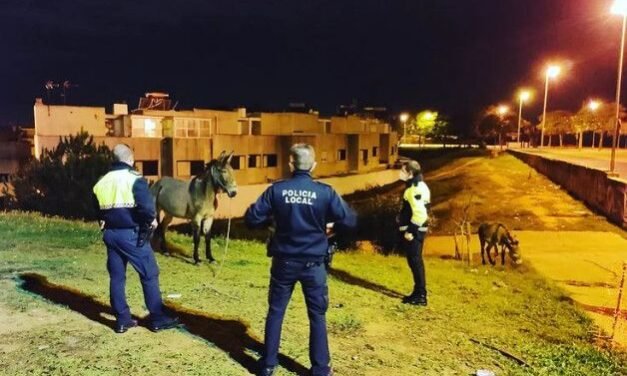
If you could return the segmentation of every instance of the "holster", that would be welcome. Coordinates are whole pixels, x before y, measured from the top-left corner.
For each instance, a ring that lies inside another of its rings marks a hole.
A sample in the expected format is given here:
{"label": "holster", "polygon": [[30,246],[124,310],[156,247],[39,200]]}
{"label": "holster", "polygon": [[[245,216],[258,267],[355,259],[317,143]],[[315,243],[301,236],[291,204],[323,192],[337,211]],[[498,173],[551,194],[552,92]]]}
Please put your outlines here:
{"label": "holster", "polygon": [[141,248],[142,247],[147,243],[145,242],[149,242],[152,237],[154,232],[154,228],[149,225],[139,226],[138,232],[137,247]]}
{"label": "holster", "polygon": [[329,243],[327,250],[327,253],[324,260],[327,271],[331,270],[334,253],[337,251],[337,243],[334,241]]}

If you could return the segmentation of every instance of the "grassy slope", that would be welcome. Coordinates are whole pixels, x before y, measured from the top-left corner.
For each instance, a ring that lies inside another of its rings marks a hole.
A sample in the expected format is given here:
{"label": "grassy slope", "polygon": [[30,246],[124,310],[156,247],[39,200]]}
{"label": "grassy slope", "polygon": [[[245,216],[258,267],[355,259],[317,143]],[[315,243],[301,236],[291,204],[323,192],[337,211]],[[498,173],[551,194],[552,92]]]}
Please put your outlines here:
{"label": "grassy slope", "polygon": [[[159,257],[163,294],[179,293],[183,296],[175,301],[181,314],[192,309],[203,315],[198,323],[212,330],[175,331],[153,334],[142,328],[117,336],[110,329],[60,305],[51,304],[37,295],[17,288],[15,276],[26,270],[45,275],[52,283],[73,287],[107,305],[108,291],[104,252],[99,232],[91,225],[21,214],[1,214],[0,223],[0,373],[10,375],[27,374],[100,375],[136,374],[235,375],[248,374],[224,349],[236,350],[245,328],[237,323],[250,324],[247,334],[261,339],[265,314],[269,263],[262,244],[232,240],[226,263],[217,280],[212,277],[215,268],[207,265],[195,267],[177,258]],[[404,306],[391,294],[408,292],[410,277],[403,258],[350,253],[337,256],[336,267],[346,273],[330,280],[331,306],[328,316],[334,364],[338,375],[467,375],[479,368],[494,369],[499,374],[524,375],[611,375],[625,372],[625,355],[610,355],[590,344],[592,328],[589,320],[572,306],[560,291],[529,270],[503,272],[485,268],[471,271],[456,263],[428,258],[427,266],[431,299],[427,309]],[[285,320],[282,352],[307,366],[308,327],[302,294],[297,290]],[[520,355],[532,365],[534,369],[524,369],[494,351],[470,342],[471,337]],[[136,275],[130,272],[127,291],[132,311],[144,316],[141,291]],[[174,235],[173,242],[186,250],[190,248],[190,238]],[[218,239],[215,249],[220,258],[223,242]],[[361,287],[365,280],[379,286]],[[283,369],[279,374],[291,374]],[[245,351],[256,358],[255,352]]]}

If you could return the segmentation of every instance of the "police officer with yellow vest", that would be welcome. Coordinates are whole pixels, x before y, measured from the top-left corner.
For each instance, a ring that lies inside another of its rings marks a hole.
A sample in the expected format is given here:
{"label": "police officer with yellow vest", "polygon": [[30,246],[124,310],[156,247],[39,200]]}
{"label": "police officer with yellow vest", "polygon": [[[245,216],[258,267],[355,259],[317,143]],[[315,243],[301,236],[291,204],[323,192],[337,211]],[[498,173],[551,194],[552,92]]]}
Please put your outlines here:
{"label": "police officer with yellow vest", "polygon": [[133,320],[126,301],[125,288],[127,263],[130,263],[140,276],[146,306],[150,313],[149,330],[156,331],[173,328],[178,325],[178,320],[167,316],[164,312],[158,278],[159,270],[146,234],[157,226],[154,200],[149,191],[147,182],[137,171],[133,170],[134,159],[132,150],[125,144],[117,144],[113,150],[114,162],[110,171],[98,181],[93,190],[99,204],[101,225],[103,232],[103,239],[107,249],[107,267],[110,277],[110,302],[116,317],[115,332],[124,333],[130,328],[137,326],[137,321]]}
{"label": "police officer with yellow vest", "polygon": [[399,215],[399,230],[401,234],[401,244],[406,256],[414,281],[414,288],[411,294],[403,298],[403,303],[407,304],[427,306],[427,296],[424,263],[422,255],[423,246],[428,227],[428,211],[431,199],[430,190],[423,180],[420,163],[412,160],[404,164],[399,174],[400,179],[406,182],[406,188],[403,193],[401,211]]}

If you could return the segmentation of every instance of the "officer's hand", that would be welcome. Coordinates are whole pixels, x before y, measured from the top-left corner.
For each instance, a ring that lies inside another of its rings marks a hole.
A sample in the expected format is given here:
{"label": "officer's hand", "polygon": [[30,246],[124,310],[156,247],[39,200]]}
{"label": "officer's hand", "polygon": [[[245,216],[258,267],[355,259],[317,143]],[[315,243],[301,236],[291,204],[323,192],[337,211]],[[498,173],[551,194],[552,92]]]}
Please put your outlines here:
{"label": "officer's hand", "polygon": [[101,220],[99,220],[99,227],[101,231],[104,230],[105,225],[105,221]]}
{"label": "officer's hand", "polygon": [[412,234],[409,232],[405,232],[404,237],[404,239],[408,241],[412,241],[414,238],[413,234]]}
{"label": "officer's hand", "polygon": [[327,236],[331,236],[333,233],[334,227],[334,223],[327,223],[326,226],[326,231],[325,231]]}
{"label": "officer's hand", "polygon": [[158,223],[156,219],[153,219],[152,223],[151,223],[150,227],[154,229],[155,228],[158,226]]}

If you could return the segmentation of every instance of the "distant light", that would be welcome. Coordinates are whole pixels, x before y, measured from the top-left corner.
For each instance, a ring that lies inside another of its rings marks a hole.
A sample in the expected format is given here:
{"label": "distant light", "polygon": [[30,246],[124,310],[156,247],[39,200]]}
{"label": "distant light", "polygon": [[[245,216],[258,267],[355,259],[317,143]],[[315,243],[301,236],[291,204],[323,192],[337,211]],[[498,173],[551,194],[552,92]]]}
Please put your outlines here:
{"label": "distant light", "polygon": [[436,113],[429,111],[427,111],[424,115],[424,119],[428,121],[430,121],[435,120],[436,116]]}
{"label": "distant light", "polygon": [[596,111],[601,105],[601,103],[599,101],[595,100],[591,100],[588,105],[589,110],[594,111]]}
{"label": "distant light", "polygon": [[499,105],[497,109],[497,113],[501,116],[502,116],[506,115],[509,111],[509,106],[505,105]]}
{"label": "distant light", "polygon": [[547,69],[547,76],[550,78],[556,78],[561,72],[561,68],[558,66],[554,65],[550,65]]}
{"label": "distant light", "polygon": [[522,90],[519,94],[519,99],[524,102],[528,101],[530,99],[531,95],[530,91],[526,90]]}
{"label": "distant light", "polygon": [[615,0],[610,12],[616,15],[627,16],[627,0]]}
{"label": "distant light", "polygon": [[400,115],[400,118],[401,122],[405,123],[409,118],[409,115],[406,113],[404,113]]}

